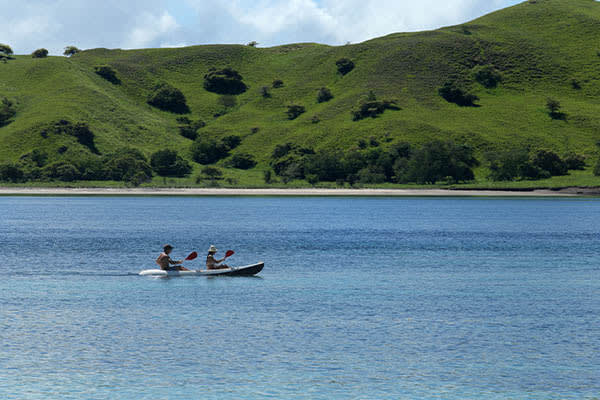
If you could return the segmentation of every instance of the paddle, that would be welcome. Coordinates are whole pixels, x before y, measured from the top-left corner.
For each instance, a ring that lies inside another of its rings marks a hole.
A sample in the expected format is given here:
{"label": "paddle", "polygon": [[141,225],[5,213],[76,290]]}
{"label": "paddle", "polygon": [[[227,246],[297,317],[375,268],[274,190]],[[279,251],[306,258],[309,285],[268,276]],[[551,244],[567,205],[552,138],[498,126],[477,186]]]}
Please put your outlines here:
{"label": "paddle", "polygon": [[196,259],[198,255],[197,252],[193,252],[189,254],[184,260],[185,261],[192,260]]}
{"label": "paddle", "polygon": [[232,250],[228,250],[225,255],[225,259],[230,257],[231,256],[235,254],[236,253]]}

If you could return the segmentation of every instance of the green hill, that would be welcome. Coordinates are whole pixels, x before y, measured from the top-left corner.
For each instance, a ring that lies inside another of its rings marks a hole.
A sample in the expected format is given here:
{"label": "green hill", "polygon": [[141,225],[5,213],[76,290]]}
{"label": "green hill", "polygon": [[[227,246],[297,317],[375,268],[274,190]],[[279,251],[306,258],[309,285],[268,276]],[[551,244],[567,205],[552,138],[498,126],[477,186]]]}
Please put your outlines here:
{"label": "green hill", "polygon": [[[156,83],[165,82],[183,91],[191,113],[186,117],[207,123],[198,132],[200,136],[218,138],[238,134],[243,142],[230,154],[251,153],[259,164],[247,171],[224,167],[226,160],[217,163],[231,183],[244,186],[264,185],[261,179],[276,145],[290,142],[317,150],[326,148],[345,150],[355,147],[360,139],[376,139],[384,148],[402,140],[417,145],[434,139],[451,140],[473,146],[482,165],[476,169],[476,179],[470,186],[600,186],[600,177],[594,177],[591,170],[599,152],[596,144],[600,138],[600,4],[593,0],[539,0],[525,2],[461,25],[427,32],[394,34],[357,44],[335,47],[309,43],[263,48],[235,45],[216,45],[169,49],[119,50],[96,49],[83,51],[70,58],[52,57],[37,59],[23,55],[0,65],[0,98],[6,97],[16,103],[17,114],[12,122],[0,128],[0,162],[15,162],[36,148],[47,152],[51,161],[65,159],[79,153],[90,153],[90,149],[68,135],[40,135],[48,125],[61,120],[86,122],[94,134],[94,145],[102,155],[123,147],[136,147],[147,155],[161,148],[174,149],[190,161],[192,141],[179,135],[177,118],[181,116],[151,107],[146,102]],[[511,147],[546,148],[562,155],[575,152],[587,157],[588,169],[548,180],[504,183],[488,182],[485,153]],[[204,90],[204,77],[211,67],[237,69],[249,89],[235,97],[235,104],[225,107],[220,95]],[[353,121],[351,113],[372,90],[379,99],[395,99],[400,110],[388,110],[376,118]],[[441,98],[437,89],[450,80],[480,97],[479,107],[460,107]],[[473,79],[474,72],[482,66],[492,66],[502,74],[502,82],[495,88],[486,88]],[[93,72],[95,66],[110,65],[122,83],[114,85]],[[566,119],[551,119],[546,109],[547,97],[561,102]],[[343,77],[337,70],[336,60],[350,58],[356,67]],[[306,112],[293,121],[285,113],[289,104],[304,105]],[[168,184],[191,185],[202,166],[193,162],[194,172],[191,177],[172,180]],[[317,92],[322,86],[330,89],[334,97],[329,102],[317,103]],[[285,82],[282,88],[270,87],[276,78]],[[269,98],[260,95],[264,86],[271,88]],[[161,178],[155,178],[155,184],[165,184]]]}

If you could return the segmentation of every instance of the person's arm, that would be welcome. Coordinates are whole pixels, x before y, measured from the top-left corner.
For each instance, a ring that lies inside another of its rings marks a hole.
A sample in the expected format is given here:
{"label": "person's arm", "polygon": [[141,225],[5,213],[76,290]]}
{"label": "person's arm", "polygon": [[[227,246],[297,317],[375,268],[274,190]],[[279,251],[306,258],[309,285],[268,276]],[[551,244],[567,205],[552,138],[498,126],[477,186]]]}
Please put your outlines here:
{"label": "person's arm", "polygon": [[181,260],[177,261],[172,260],[169,256],[168,260],[169,264],[174,265],[181,264],[182,262]]}

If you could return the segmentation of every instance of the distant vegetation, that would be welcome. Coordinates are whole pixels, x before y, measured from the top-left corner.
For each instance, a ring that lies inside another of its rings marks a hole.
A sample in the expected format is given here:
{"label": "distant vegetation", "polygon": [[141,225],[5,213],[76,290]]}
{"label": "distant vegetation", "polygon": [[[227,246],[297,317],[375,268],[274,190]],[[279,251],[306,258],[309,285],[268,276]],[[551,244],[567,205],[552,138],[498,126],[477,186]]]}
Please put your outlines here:
{"label": "distant vegetation", "polygon": [[238,95],[246,91],[247,87],[243,81],[243,77],[236,71],[231,68],[226,68],[218,70],[212,67],[204,77],[204,87],[207,91],[227,95]]}
{"label": "distant vegetation", "polygon": [[338,60],[337,59],[336,64],[338,71],[341,75],[345,75],[352,71],[354,69],[355,65],[353,61],[347,58],[342,58]]}
{"label": "distant vegetation", "polygon": [[74,46],[66,46],[64,50],[63,55],[70,57],[71,56],[81,52],[82,51],[78,48]]}
{"label": "distant vegetation", "polygon": [[465,90],[457,86],[455,82],[447,81],[438,91],[439,95],[449,102],[454,103],[460,106],[465,107],[474,107],[476,106],[475,102],[480,98],[473,94],[469,93]]}
{"label": "distant vegetation", "polygon": [[323,87],[318,91],[317,98],[317,102],[320,103],[326,102],[332,99],[333,99],[333,95],[331,92],[331,90],[325,87]]}
{"label": "distant vegetation", "polygon": [[[121,84],[121,82],[117,75],[115,70],[111,67],[106,65],[101,65],[103,66],[98,66],[94,67],[94,70],[96,74],[97,74],[106,80],[112,83],[117,85]],[[185,103],[185,98],[184,101]]]}
{"label": "distant vegetation", "polygon": [[163,149],[165,150],[160,150],[152,154],[150,162],[152,168],[159,176],[170,177],[184,177],[190,174],[192,170],[192,168],[188,161],[179,156],[175,150]]}
{"label": "distant vegetation", "polygon": [[154,89],[148,98],[147,103],[162,110],[180,114],[184,114],[190,112],[186,102],[186,98],[180,90],[167,83],[160,83],[154,87]]}
{"label": "distant vegetation", "polygon": [[48,55],[48,50],[44,48],[41,48],[36,50],[32,53],[32,57],[35,58],[46,58]]}
{"label": "distant vegetation", "polygon": [[230,151],[234,149],[241,143],[241,139],[235,135],[231,135],[218,140],[200,137],[192,144],[191,151],[193,160],[200,164],[206,165],[215,163],[228,156]]}
{"label": "distant vegetation", "polygon": [[14,53],[12,49],[9,45],[0,43],[0,60],[6,63],[8,59],[9,60],[14,59],[10,56]]}
{"label": "distant vegetation", "polygon": [[200,120],[193,121],[186,117],[180,117],[176,119],[179,124],[178,127],[180,135],[184,137],[189,139],[194,140],[198,137],[198,130],[207,125],[204,121]]}
{"label": "distant vegetation", "polygon": [[359,104],[357,109],[351,112],[353,120],[358,121],[367,118],[375,118],[387,110],[398,110],[400,109],[397,105],[395,100],[378,100],[375,94],[371,92],[366,99],[362,100]]}
{"label": "distant vegetation", "polygon": [[306,112],[306,108],[301,105],[293,104],[288,106],[286,113],[288,117],[289,120],[293,120],[297,118],[302,114]]}
{"label": "distant vegetation", "polygon": [[488,88],[495,88],[502,80],[502,75],[494,67],[487,65],[489,66],[480,66],[476,68],[474,74],[475,80],[485,87]]}
{"label": "distant vegetation", "polygon": [[1,127],[7,124],[14,118],[16,114],[16,110],[13,102],[7,98],[3,97],[0,103],[0,127]]}

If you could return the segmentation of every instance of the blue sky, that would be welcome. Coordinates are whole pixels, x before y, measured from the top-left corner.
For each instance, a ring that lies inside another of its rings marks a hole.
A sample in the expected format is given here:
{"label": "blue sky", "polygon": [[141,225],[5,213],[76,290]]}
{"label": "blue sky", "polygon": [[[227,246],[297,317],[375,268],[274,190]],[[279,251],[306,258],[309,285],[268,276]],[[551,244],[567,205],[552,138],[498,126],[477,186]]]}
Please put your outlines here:
{"label": "blue sky", "polygon": [[0,0],[0,13],[4,22],[0,25],[0,43],[9,43],[17,54],[27,54],[40,47],[48,48],[53,54],[59,54],[64,46],[73,44],[81,48],[107,47],[116,48],[172,47],[213,43],[246,43],[255,39],[263,46],[300,42],[317,42],[335,45],[350,42],[354,43],[395,32],[424,30],[462,23],[482,15],[521,2],[514,0],[125,0]]}

